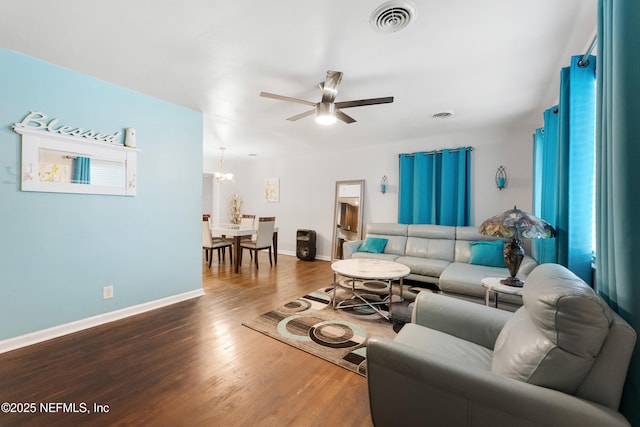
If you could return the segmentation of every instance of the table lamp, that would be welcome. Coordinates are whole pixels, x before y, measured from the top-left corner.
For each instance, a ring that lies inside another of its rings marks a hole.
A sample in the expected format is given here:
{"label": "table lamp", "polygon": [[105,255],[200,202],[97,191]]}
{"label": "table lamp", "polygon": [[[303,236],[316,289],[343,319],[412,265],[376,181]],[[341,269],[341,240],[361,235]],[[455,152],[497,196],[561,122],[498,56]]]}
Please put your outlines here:
{"label": "table lamp", "polygon": [[504,252],[505,263],[511,276],[505,279],[501,280],[501,283],[511,286],[522,287],[524,283],[516,276],[524,256],[524,250],[520,243],[521,238],[550,238],[556,236],[556,231],[549,223],[533,215],[519,209],[515,208],[494,216],[484,221],[479,228],[479,232],[486,235],[495,236],[502,238],[512,238],[511,242],[505,245]]}

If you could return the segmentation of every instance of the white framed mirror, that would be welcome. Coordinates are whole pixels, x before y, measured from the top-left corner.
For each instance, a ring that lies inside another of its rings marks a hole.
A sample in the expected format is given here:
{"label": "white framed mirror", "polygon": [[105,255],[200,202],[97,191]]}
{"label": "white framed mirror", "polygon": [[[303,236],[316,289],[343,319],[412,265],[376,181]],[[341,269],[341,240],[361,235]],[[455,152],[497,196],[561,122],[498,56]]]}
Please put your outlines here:
{"label": "white framed mirror", "polygon": [[[21,191],[136,196],[136,186],[137,153],[138,149],[119,144],[94,141],[14,125],[13,130],[21,136],[22,141],[21,160],[22,165],[21,180]],[[85,174],[81,179],[76,176],[78,159],[87,160],[82,167]]]}
{"label": "white framed mirror", "polygon": [[345,241],[350,241],[362,239],[362,228],[364,189],[365,180],[353,180],[351,181],[336,181],[334,212],[333,230],[331,250],[331,260],[338,260],[343,258],[343,252],[342,247]]}

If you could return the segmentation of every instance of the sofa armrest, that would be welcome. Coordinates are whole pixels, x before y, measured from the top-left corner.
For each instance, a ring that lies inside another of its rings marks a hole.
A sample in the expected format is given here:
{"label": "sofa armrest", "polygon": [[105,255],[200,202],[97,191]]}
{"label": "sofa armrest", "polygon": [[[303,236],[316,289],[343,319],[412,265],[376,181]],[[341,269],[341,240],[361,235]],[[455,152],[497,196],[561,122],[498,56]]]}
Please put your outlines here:
{"label": "sofa armrest", "polygon": [[512,313],[505,311],[471,302],[426,291],[421,291],[415,299],[412,315],[412,323],[413,323],[443,332],[488,348],[493,349],[497,337],[507,320],[511,317]]}
{"label": "sofa armrest", "polygon": [[415,348],[383,338],[371,338],[367,345],[367,377],[371,415],[375,427],[432,425],[469,426],[507,425],[512,427],[541,425],[548,426],[629,426],[627,420],[619,413],[611,409],[558,391],[537,386],[497,375],[491,372],[429,355]]}
{"label": "sofa armrest", "polygon": [[351,259],[353,253],[358,251],[363,242],[363,240],[357,240],[355,241],[345,241],[343,244],[343,259]]}
{"label": "sofa armrest", "polygon": [[525,255],[525,257],[524,257],[517,273],[518,275],[522,275],[525,277],[529,275],[533,269],[537,267],[538,263],[530,256],[529,255]]}

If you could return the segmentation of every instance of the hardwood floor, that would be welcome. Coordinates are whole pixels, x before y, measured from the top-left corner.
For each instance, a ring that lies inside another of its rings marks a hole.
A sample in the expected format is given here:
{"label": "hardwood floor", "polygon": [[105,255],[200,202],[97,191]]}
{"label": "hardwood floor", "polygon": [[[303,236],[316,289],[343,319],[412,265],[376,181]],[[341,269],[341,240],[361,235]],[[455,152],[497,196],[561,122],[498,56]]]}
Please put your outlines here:
{"label": "hardwood floor", "polygon": [[[0,414],[0,426],[140,425],[153,426],[371,426],[365,378],[242,326],[242,322],[266,311],[289,298],[301,295],[331,283],[332,275],[329,261],[304,262],[290,256],[279,255],[278,264],[270,269],[266,253],[260,253],[260,270],[247,261],[240,268],[240,274],[233,273],[229,262],[218,264],[215,258],[210,271],[203,260],[203,285],[205,296],[0,355],[0,402],[36,403],[38,409],[32,414]],[[83,411],[85,403],[90,413],[66,413],[58,403],[75,403],[77,411]],[[94,404],[103,405],[103,413],[94,413]],[[45,413],[39,403],[49,404],[50,413]]]}

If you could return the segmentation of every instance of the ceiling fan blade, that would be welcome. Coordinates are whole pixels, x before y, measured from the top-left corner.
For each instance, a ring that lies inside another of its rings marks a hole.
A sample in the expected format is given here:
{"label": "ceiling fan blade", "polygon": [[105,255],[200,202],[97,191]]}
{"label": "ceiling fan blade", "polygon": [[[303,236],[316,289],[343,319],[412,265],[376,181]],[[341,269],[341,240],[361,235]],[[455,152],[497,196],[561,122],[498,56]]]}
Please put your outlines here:
{"label": "ceiling fan blade", "polygon": [[336,118],[348,124],[356,122],[356,120],[339,110],[336,110]]}
{"label": "ceiling fan blade", "polygon": [[316,103],[296,98],[289,97],[266,92],[262,92],[261,91],[260,96],[274,99],[292,102],[311,106],[315,106],[317,104]]}
{"label": "ceiling fan blade", "polygon": [[382,98],[377,98],[358,100],[338,102],[336,104],[335,102],[336,108],[348,108],[361,106],[381,104],[392,103],[395,97],[384,97]]}
{"label": "ceiling fan blade", "polygon": [[338,71],[327,71],[326,79],[321,85],[322,91],[323,93],[321,102],[326,103],[333,103],[337,95],[337,88],[341,81],[343,73]]}
{"label": "ceiling fan blade", "polygon": [[288,118],[286,119],[290,121],[295,121],[308,116],[312,115],[317,111],[314,109],[307,111]]}

